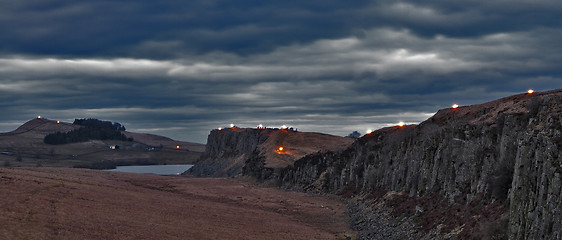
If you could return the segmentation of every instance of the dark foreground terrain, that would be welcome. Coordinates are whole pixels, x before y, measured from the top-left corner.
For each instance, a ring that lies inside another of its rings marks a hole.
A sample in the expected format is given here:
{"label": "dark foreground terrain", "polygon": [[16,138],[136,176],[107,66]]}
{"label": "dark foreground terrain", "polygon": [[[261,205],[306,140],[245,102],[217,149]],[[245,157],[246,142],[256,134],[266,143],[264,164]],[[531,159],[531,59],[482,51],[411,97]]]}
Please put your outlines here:
{"label": "dark foreground terrain", "polygon": [[172,177],[147,174],[131,174],[82,169],[54,168],[0,168],[0,227],[0,239],[344,239],[348,236],[353,236],[353,232],[348,228],[344,217],[345,205],[338,201],[302,193],[291,192],[270,188],[263,188],[247,183],[227,179]]}

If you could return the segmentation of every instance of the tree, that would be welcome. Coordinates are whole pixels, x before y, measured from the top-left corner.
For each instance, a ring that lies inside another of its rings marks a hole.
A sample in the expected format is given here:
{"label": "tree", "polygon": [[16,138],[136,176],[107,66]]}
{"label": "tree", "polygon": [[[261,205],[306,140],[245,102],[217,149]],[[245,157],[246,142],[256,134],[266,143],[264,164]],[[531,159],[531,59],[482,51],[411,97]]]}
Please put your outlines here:
{"label": "tree", "polygon": [[64,133],[58,132],[45,136],[44,141],[45,143],[54,145],[79,142],[84,142],[90,140],[109,140],[132,141],[132,138],[128,138],[121,132],[125,130],[125,127],[118,123],[113,123],[109,121],[103,121],[96,119],[75,119],[73,124],[82,126],[83,127]]}
{"label": "tree", "polygon": [[351,133],[346,137],[357,138],[361,137],[361,134],[357,131],[355,131]]}

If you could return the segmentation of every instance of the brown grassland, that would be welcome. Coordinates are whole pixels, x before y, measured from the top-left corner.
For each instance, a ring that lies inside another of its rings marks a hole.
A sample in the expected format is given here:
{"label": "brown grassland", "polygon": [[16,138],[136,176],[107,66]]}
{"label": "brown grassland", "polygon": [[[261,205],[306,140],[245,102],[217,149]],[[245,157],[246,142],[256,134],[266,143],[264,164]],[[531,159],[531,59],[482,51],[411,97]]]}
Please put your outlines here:
{"label": "brown grassland", "polygon": [[343,239],[354,234],[347,226],[344,214],[345,206],[342,202],[304,193],[290,192],[272,188],[258,187],[249,183],[225,179],[160,176],[148,174],[132,174],[83,169],[57,168],[45,168],[0,168],[0,227],[0,239]]}

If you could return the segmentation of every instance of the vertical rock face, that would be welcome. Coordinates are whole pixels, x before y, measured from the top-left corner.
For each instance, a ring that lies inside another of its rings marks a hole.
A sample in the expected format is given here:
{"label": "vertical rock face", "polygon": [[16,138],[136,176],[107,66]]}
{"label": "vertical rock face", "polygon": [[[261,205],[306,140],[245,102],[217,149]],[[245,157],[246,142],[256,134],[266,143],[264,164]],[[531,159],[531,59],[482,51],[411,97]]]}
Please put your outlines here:
{"label": "vertical rock face", "polygon": [[299,132],[289,129],[279,129],[261,128],[257,129],[247,128],[229,128],[231,129],[213,130],[209,135],[205,153],[202,156],[200,161],[192,168],[191,173],[200,176],[228,177],[235,176],[242,173],[243,168],[251,168],[250,164],[246,163],[248,159],[263,159],[262,163],[256,171],[261,171],[261,168],[268,167],[280,168],[292,165],[294,162],[302,157],[312,153],[330,151],[347,148],[354,140],[354,139],[316,133]]}
{"label": "vertical rock face", "polygon": [[206,154],[245,154],[242,163],[243,174],[280,186],[295,187],[333,193],[351,189],[356,193],[368,193],[381,190],[407,193],[411,197],[432,196],[437,193],[451,204],[460,203],[465,204],[473,201],[488,202],[499,201],[505,203],[509,220],[509,229],[507,233],[510,239],[562,239],[562,204],[561,193],[562,161],[560,148],[562,143],[562,90],[541,93],[516,95],[480,105],[441,110],[429,119],[418,125],[381,129],[359,139],[350,147],[343,151],[318,153],[306,156],[283,168],[267,168],[264,157],[252,151],[259,141],[253,140],[243,146],[222,145],[210,137]]}
{"label": "vertical rock face", "polygon": [[213,177],[230,177],[238,175],[241,171],[245,161],[257,148],[261,144],[265,141],[273,130],[269,129],[250,129],[228,128],[230,129],[213,130],[208,137],[206,148],[204,153],[201,158],[188,172],[196,176]]}
{"label": "vertical rock face", "polygon": [[484,104],[456,109],[443,109],[431,118],[417,126],[393,127],[379,130],[358,140],[353,146],[341,153],[320,154],[303,158],[284,170],[270,171],[269,177],[259,176],[281,185],[315,187],[327,192],[337,193],[348,187],[361,194],[381,189],[388,191],[405,192],[414,198],[438,192],[452,203],[456,201],[469,202],[476,198],[504,201],[509,209],[509,239],[521,239],[562,238],[562,213],[561,186],[562,162],[560,148],[562,141],[562,92],[556,91],[533,95],[519,95]]}
{"label": "vertical rock face", "polygon": [[510,211],[511,235],[513,239],[539,239],[543,238],[562,239],[562,204],[561,193],[562,161],[560,148],[562,143],[562,117],[560,109],[562,102],[560,95],[544,97],[536,109],[537,113],[529,119],[527,127],[519,136],[517,140],[518,149],[515,154],[515,161],[512,188],[509,195],[511,202]]}

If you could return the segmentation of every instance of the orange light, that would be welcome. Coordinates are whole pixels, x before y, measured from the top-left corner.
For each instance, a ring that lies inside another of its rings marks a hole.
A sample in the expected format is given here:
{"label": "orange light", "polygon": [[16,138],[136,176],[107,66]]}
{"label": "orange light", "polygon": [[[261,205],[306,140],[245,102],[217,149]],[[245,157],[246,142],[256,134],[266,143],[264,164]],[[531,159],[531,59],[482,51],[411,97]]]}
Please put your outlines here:
{"label": "orange light", "polygon": [[456,109],[460,106],[457,104],[453,104],[452,107],[454,109]]}
{"label": "orange light", "polygon": [[36,117],[39,119],[41,119],[41,116]]}
{"label": "orange light", "polygon": [[218,128],[219,131],[222,131],[222,128]]}
{"label": "orange light", "polygon": [[278,150],[279,151],[283,151],[285,149],[283,147],[279,147]]}
{"label": "orange light", "polygon": [[400,127],[404,127],[405,125],[405,123],[401,121],[401,122],[398,123],[399,128]]}
{"label": "orange light", "polygon": [[534,90],[532,89],[530,89],[526,92],[529,94],[533,94],[534,92]]}
{"label": "orange light", "polygon": [[180,146],[178,145],[177,144],[176,149],[180,149]]}
{"label": "orange light", "polygon": [[60,121],[56,121],[57,124],[60,124]]}
{"label": "orange light", "polygon": [[374,131],[372,129],[368,129],[366,132],[366,134],[370,134]]}

